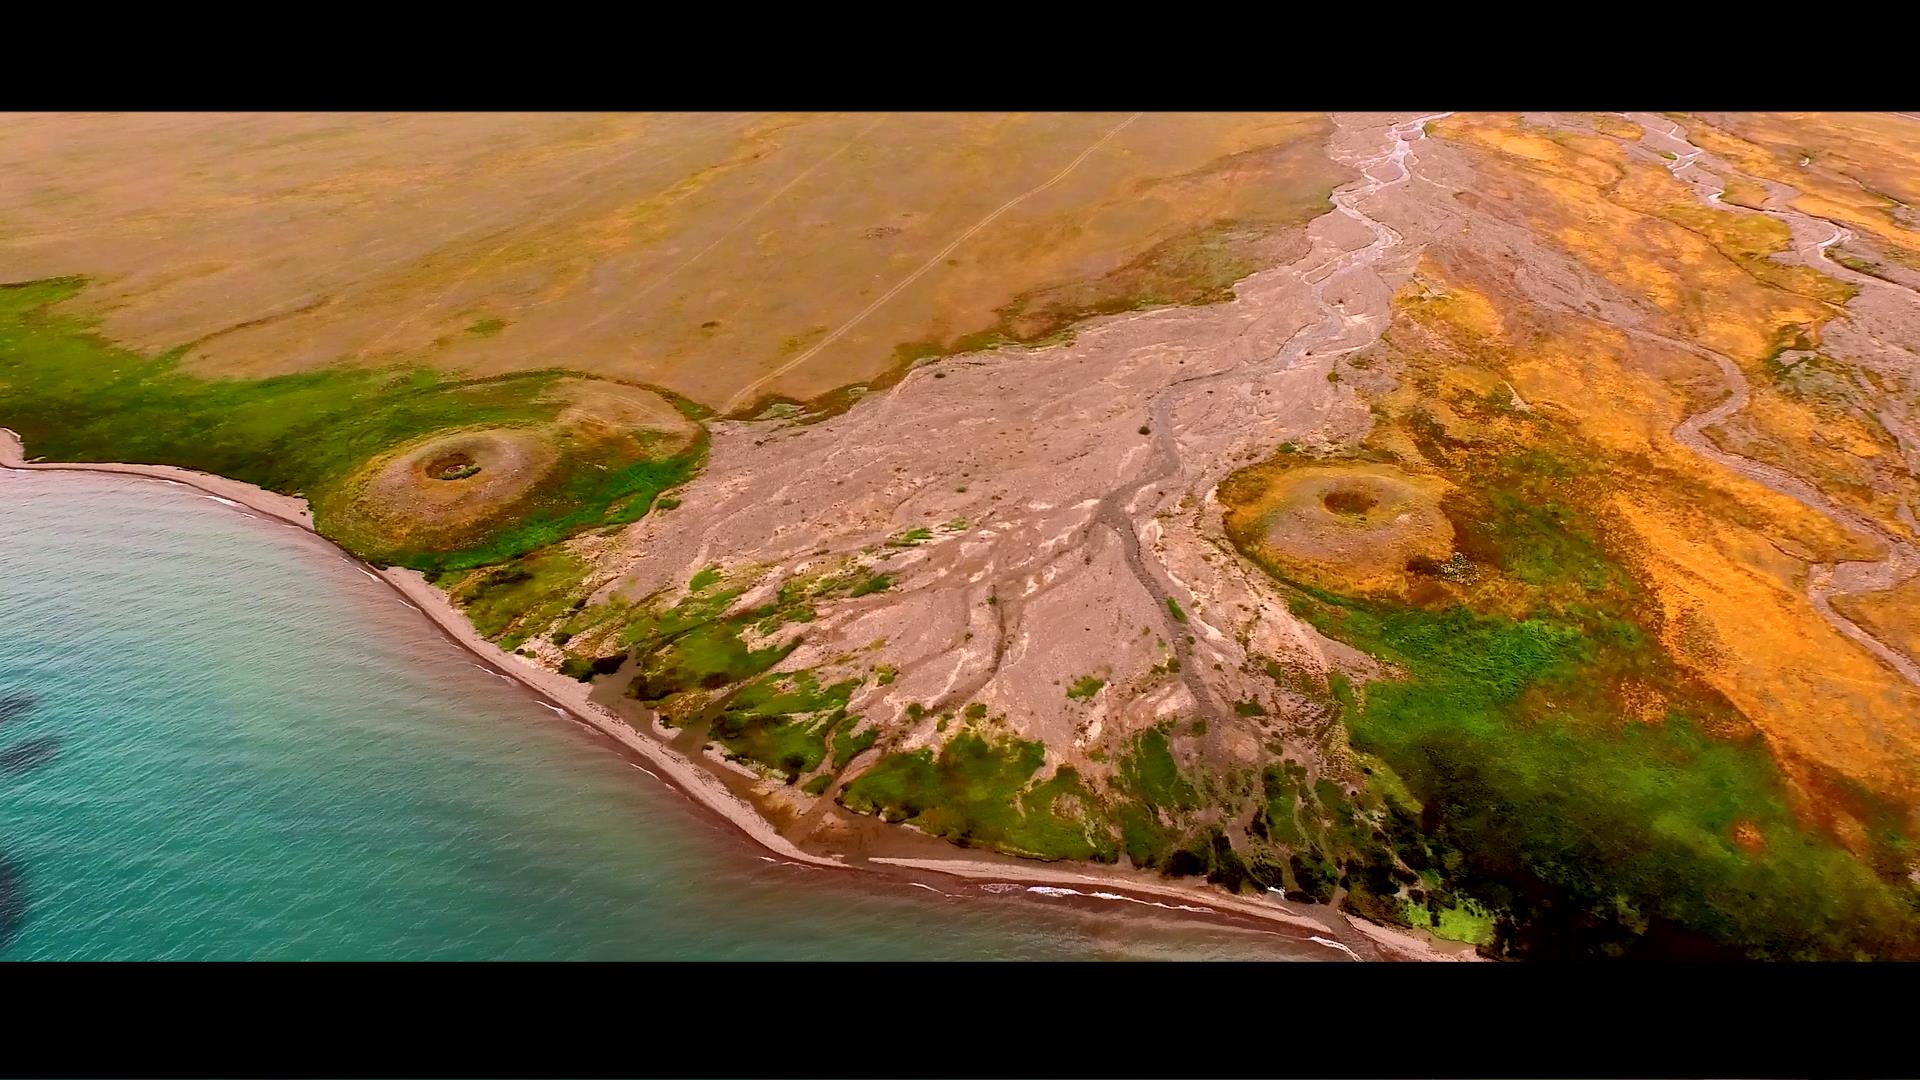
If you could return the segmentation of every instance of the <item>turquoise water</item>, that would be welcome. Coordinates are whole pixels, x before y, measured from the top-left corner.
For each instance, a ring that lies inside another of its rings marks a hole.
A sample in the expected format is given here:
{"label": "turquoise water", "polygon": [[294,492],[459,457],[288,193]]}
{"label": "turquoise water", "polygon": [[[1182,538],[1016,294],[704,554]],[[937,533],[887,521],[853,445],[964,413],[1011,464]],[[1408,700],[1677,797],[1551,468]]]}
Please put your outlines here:
{"label": "turquoise water", "polygon": [[942,897],[902,883],[778,864],[599,740],[475,665],[397,597],[315,537],[225,508],[186,488],[107,475],[0,473],[0,959],[528,959],[1341,958],[1319,944],[1150,912],[1012,893]]}

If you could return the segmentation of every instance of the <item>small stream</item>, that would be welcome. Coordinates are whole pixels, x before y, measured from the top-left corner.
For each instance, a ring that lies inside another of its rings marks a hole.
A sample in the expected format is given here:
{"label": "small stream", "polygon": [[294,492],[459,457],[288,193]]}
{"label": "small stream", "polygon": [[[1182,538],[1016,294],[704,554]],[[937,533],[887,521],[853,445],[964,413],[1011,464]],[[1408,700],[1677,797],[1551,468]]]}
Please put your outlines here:
{"label": "small stream", "polygon": [[[1920,547],[1879,522],[1837,504],[1812,485],[1777,468],[1721,449],[1704,432],[1745,409],[1750,399],[1750,385],[1738,365],[1725,355],[1694,343],[1647,331],[1628,331],[1705,357],[1716,365],[1731,390],[1723,401],[1686,419],[1673,430],[1674,439],[1699,456],[1737,472],[1807,507],[1843,528],[1873,538],[1887,547],[1883,559],[1812,564],[1806,591],[1810,604],[1839,632],[1863,646],[1915,686],[1920,688],[1920,667],[1832,607],[1832,597],[1885,590],[1920,572]],[[1832,275],[1863,287],[1903,288],[1842,267],[1827,255],[1827,249],[1851,237],[1851,232],[1836,223],[1789,209],[1753,209],[1724,203],[1725,185],[1696,167],[1705,152],[1688,141],[1677,123],[1669,131],[1656,134],[1685,149],[1668,167],[1671,174],[1693,186],[1703,202],[1720,209],[1768,215],[1793,226],[1823,224],[1833,231],[1826,239],[1801,246],[1800,255],[1811,266],[1816,260]]]}

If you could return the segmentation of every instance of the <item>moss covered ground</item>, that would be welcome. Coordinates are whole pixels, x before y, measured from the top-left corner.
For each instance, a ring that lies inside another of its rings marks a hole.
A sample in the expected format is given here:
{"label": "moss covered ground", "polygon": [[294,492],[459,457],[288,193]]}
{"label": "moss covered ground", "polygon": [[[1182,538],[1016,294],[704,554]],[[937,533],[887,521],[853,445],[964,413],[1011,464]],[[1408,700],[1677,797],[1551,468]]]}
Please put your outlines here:
{"label": "moss covered ground", "polygon": [[563,447],[558,463],[508,516],[483,519],[455,542],[430,550],[396,546],[392,538],[354,523],[344,511],[350,480],[381,454],[436,433],[475,427],[539,427],[553,424],[566,403],[541,396],[568,372],[539,371],[494,378],[462,379],[424,368],[332,368],[262,379],[204,379],[181,368],[182,349],[151,357],[113,344],[97,334],[88,320],[52,310],[84,288],[83,279],[69,278],[0,286],[0,423],[19,432],[31,454],[53,460],[120,461],[174,465],[222,475],[310,500],[319,532],[368,560],[435,571],[496,564],[553,544],[585,529],[629,522],[646,514],[658,494],[691,478],[701,462],[705,443],[663,456],[649,456],[634,439]]}
{"label": "moss covered ground", "polygon": [[952,736],[937,750],[926,748],[887,755],[846,785],[839,800],[854,812],[875,814],[888,821],[911,823],[924,831],[963,846],[982,846],[1038,858],[1113,860],[1114,850],[1098,818],[1088,812],[1098,807],[1091,792],[1075,769],[1065,765],[1040,778],[1045,754],[1040,743],[969,729]]}

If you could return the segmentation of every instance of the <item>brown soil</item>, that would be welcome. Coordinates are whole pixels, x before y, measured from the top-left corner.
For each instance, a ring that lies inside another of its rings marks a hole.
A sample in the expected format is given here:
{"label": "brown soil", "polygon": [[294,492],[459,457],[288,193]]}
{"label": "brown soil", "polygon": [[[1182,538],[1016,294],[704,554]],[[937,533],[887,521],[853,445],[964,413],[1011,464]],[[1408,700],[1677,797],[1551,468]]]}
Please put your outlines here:
{"label": "brown soil", "polygon": [[1742,820],[1734,822],[1730,831],[1730,836],[1734,843],[1743,850],[1753,854],[1760,854],[1766,850],[1765,838],[1755,824],[1749,821]]}
{"label": "brown soil", "polygon": [[1322,504],[1329,510],[1335,513],[1350,516],[1364,516],[1369,510],[1378,505],[1378,501],[1374,496],[1363,490],[1341,489],[1326,493],[1322,498]]}
{"label": "brown soil", "polygon": [[467,478],[481,468],[469,454],[463,451],[455,451],[428,463],[423,470],[428,477],[445,481],[454,481]]}

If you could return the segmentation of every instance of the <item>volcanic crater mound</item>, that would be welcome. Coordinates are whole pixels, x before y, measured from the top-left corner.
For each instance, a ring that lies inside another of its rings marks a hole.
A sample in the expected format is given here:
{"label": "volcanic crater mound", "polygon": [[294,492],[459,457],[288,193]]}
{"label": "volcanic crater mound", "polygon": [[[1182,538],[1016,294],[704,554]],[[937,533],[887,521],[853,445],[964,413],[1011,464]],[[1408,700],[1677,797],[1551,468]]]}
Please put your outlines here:
{"label": "volcanic crater mound", "polygon": [[1410,559],[1445,560],[1453,553],[1454,532],[1439,503],[1447,488],[1442,480],[1416,476],[1383,464],[1338,464],[1292,468],[1269,474],[1254,499],[1235,515],[1250,525],[1257,544],[1272,558],[1322,585],[1359,590],[1398,589]]}
{"label": "volcanic crater mound", "polygon": [[368,465],[356,487],[348,512],[378,527],[382,533],[429,545],[464,533],[474,523],[509,508],[538,484],[558,462],[561,454],[549,437],[536,429],[482,428],[439,434],[414,442]]}

